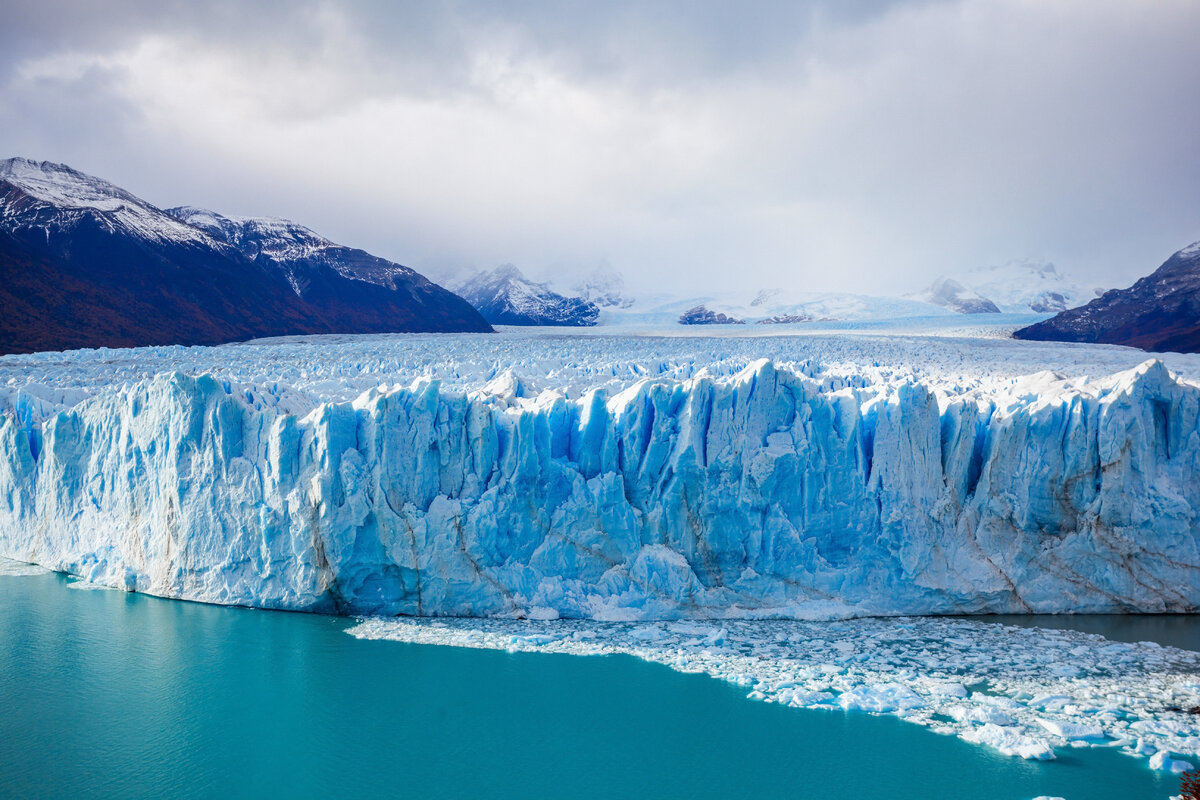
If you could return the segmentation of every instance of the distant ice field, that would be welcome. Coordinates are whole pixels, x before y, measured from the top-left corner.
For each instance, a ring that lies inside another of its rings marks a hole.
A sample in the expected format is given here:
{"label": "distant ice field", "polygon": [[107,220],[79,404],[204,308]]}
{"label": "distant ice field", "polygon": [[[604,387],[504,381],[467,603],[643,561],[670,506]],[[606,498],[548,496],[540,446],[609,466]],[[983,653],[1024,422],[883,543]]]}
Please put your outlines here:
{"label": "distant ice field", "polygon": [[286,337],[208,347],[169,346],[42,353],[0,357],[0,413],[17,413],[27,425],[75,405],[98,391],[144,380],[165,372],[214,375],[251,406],[304,415],[322,402],[347,402],[373,387],[407,385],[420,378],[440,380],[444,391],[472,392],[493,384],[486,395],[533,398],[547,390],[571,400],[599,386],[615,393],[647,377],[682,380],[703,375],[716,378],[732,376],[760,358],[813,378],[845,379],[882,388],[920,380],[953,395],[978,389],[997,390],[1017,378],[1048,370],[1075,384],[1132,368],[1154,356],[1181,378],[1200,380],[1200,355],[1152,354],[1126,347],[1019,341],[1009,337],[1014,329],[1045,317],[1041,315],[990,314],[879,321],[806,323],[797,325],[556,328],[500,328],[496,334],[395,334]]}

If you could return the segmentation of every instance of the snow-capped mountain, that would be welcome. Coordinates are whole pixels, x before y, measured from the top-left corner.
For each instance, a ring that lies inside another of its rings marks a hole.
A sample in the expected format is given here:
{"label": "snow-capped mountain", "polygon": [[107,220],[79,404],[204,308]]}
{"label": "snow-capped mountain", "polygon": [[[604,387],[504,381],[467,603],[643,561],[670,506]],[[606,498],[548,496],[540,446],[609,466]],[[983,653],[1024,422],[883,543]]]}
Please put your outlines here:
{"label": "snow-capped mountain", "polygon": [[703,305],[698,305],[684,311],[678,318],[679,323],[683,325],[728,325],[733,324],[738,325],[745,324],[745,320],[729,316],[724,313],[714,311]]}
{"label": "snow-capped mountain", "polygon": [[326,265],[344,277],[398,289],[409,283],[427,280],[411,268],[374,256],[362,250],[336,244],[304,226],[286,219],[270,217],[247,217],[225,216],[209,210],[185,206],[165,210],[169,214],[233,246],[247,258],[274,263],[285,271],[293,285],[305,281],[305,270]]}
{"label": "snow-capped mountain", "polygon": [[150,241],[213,247],[215,243],[200,231],[166,215],[162,211],[109,182],[80,172],[62,164],[17,158],[0,161],[0,180],[3,184],[3,204],[0,208],[0,224],[5,232],[19,236],[31,232],[48,237],[92,223],[107,233],[131,235]]}
{"label": "snow-capped mountain", "polygon": [[786,293],[782,288],[765,288],[758,291],[749,304],[753,307],[768,305]]}
{"label": "snow-capped mountain", "polygon": [[691,313],[696,309],[709,314],[704,318],[715,318],[717,314],[727,319],[757,324],[798,324],[815,321],[856,321],[945,316],[955,313],[946,308],[910,298],[883,297],[850,293],[789,291],[782,289],[764,289],[742,294],[673,296],[664,294],[647,295],[622,308],[606,308],[601,313],[600,324],[624,327],[657,328],[671,328],[683,324],[695,324],[680,318],[698,319],[700,315]]}
{"label": "snow-capped mountain", "polygon": [[477,309],[487,321],[493,324],[521,325],[590,326],[597,324],[599,309],[596,303],[580,297],[565,296],[554,291],[546,284],[528,280],[515,265],[505,264],[494,269],[481,272],[455,288],[457,292]]}
{"label": "snow-capped mountain", "polygon": [[1099,290],[1085,288],[1059,272],[1052,263],[1023,260],[972,269],[957,275],[939,277],[929,288],[911,297],[962,313],[1054,313],[1086,303],[1099,294]]}
{"label": "snow-capped mountain", "polygon": [[85,347],[215,343],[275,335],[423,330],[488,330],[486,323],[461,299],[410,271],[411,282],[393,289],[348,277],[332,266],[304,264],[312,288],[300,292],[290,278],[301,270],[296,261],[248,256],[217,227],[202,228],[176,218],[115,185],[60,164],[15,158],[0,162],[0,297],[5,313],[0,319],[0,353]]}
{"label": "snow-capped mountain", "polygon": [[583,299],[591,302],[600,308],[627,308],[634,304],[634,299],[628,295],[622,274],[610,268],[602,267],[577,282],[571,287],[571,291]]}
{"label": "snow-capped mountain", "polygon": [[1081,307],[1065,310],[1050,319],[1016,331],[1013,336],[1024,339],[1117,344],[1139,347],[1151,351],[1200,352],[1200,241],[1175,253],[1152,274],[1141,279],[1128,289],[1109,291]]}
{"label": "snow-capped mountain", "polygon": [[959,313],[969,314],[984,313],[1000,313],[1000,309],[989,299],[978,294],[952,278],[944,276],[938,278],[928,289],[916,296],[916,298],[928,303],[946,308]]}
{"label": "snow-capped mountain", "polygon": [[[406,324],[409,330],[419,330],[418,325],[432,326],[446,316],[472,319],[477,327],[460,329],[479,330],[478,321],[468,303],[410,268],[373,255],[362,250],[334,243],[302,225],[285,219],[266,217],[229,217],[208,210],[185,206],[169,209],[167,213],[236,248],[241,255],[255,263],[271,265],[282,273],[298,296],[325,309],[339,309],[366,317],[373,314],[375,325]],[[452,330],[452,328],[426,328],[434,330]]]}
{"label": "snow-capped mountain", "polygon": [[1100,294],[1100,290],[1083,287],[1059,271],[1052,263],[1024,260],[973,269],[965,273],[959,280],[977,294],[990,300],[1004,312],[1020,312],[1055,313],[1084,304]]}

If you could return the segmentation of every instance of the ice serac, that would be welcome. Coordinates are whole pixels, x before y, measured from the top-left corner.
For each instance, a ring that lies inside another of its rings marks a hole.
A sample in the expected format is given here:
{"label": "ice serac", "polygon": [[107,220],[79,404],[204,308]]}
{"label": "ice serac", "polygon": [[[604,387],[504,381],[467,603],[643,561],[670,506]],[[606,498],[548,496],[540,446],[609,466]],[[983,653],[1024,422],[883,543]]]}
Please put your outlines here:
{"label": "ice serac", "polygon": [[100,393],[33,426],[14,414],[0,418],[0,555],[75,573],[92,581],[165,596],[279,608],[386,614],[638,618],[779,616],[805,618],[901,613],[1195,611],[1200,602],[1200,430],[1200,389],[1154,361],[1104,380],[1070,384],[1043,373],[998,390],[952,396],[918,381],[875,390],[797,374],[763,361],[728,379],[646,379],[613,396],[600,389],[573,400],[551,393],[527,398],[516,380],[469,394],[442,391],[437,381],[366,393],[351,403],[324,403],[303,418],[258,407],[215,377],[172,373]]}

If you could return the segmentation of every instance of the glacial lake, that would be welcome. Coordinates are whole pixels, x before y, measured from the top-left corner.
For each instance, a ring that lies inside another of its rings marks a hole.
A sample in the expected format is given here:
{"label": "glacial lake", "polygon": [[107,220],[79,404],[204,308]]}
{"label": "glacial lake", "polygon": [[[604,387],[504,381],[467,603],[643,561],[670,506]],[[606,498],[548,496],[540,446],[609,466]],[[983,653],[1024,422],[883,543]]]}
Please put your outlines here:
{"label": "glacial lake", "polygon": [[[746,700],[746,690],[701,675],[683,674],[627,656],[586,657],[464,649],[357,639],[345,633],[352,619],[209,606],[112,591],[74,590],[63,576],[0,577],[0,797],[382,797],[437,798],[724,797],[1021,799],[1044,795],[1098,799],[1165,798],[1178,792],[1178,777],[1150,771],[1145,760],[1102,749],[1062,749],[1056,762],[1024,762],[890,717],[835,711],[800,710]],[[1196,618],[1112,618],[1113,638],[1196,642]],[[1104,634],[1105,619],[1089,617],[1087,630]]]}

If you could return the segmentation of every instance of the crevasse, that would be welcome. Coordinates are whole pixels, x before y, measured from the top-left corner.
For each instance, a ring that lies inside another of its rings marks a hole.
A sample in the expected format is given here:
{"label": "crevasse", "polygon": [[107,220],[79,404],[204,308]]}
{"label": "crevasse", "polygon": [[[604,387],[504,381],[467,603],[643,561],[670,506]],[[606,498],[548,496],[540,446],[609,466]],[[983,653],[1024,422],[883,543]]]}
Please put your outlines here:
{"label": "crevasse", "polygon": [[598,618],[751,617],[821,618],[883,614],[1195,611],[1200,602],[1200,386],[1175,379],[1158,361],[1083,387],[949,395],[919,381],[888,388],[832,384],[780,369],[765,360],[728,379],[646,379],[611,397],[603,390],[511,406],[425,382],[321,406],[302,417],[252,405],[216,378],[175,373],[104,391],[35,425],[17,414],[0,417],[0,554],[131,590],[218,603],[354,613]]}

